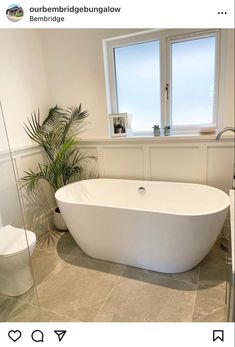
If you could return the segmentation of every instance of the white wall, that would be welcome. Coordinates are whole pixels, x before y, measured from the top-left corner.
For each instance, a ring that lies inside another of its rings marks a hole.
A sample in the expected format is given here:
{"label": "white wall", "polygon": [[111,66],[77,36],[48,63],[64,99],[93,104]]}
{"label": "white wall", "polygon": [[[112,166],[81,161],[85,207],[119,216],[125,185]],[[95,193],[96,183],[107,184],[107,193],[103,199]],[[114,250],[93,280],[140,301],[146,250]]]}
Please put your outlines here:
{"label": "white wall", "polygon": [[[225,143],[212,141],[204,143],[200,140],[188,142],[181,139],[177,142],[173,139],[151,139],[140,142],[126,139],[108,140],[108,128],[102,44],[103,39],[129,33],[135,30],[108,29],[90,30],[9,30],[0,30],[1,53],[0,58],[0,98],[2,102],[11,146],[17,148],[23,146],[30,147],[31,142],[26,135],[23,128],[23,124],[34,108],[39,107],[43,114],[51,106],[58,104],[65,106],[81,102],[84,108],[90,111],[89,128],[82,136],[86,139],[92,138],[107,139],[103,142],[88,141],[82,143],[83,149],[98,156],[98,170],[101,177],[115,177],[198,182],[209,184],[227,191],[231,184],[233,156],[233,145],[231,139]],[[223,47],[223,67],[220,78],[224,86],[222,92],[225,101],[219,107],[224,116],[224,126],[233,125],[234,121],[233,50],[234,46],[232,30],[223,33],[225,39]],[[42,194],[36,204],[33,198],[22,192],[27,225],[40,233],[44,231],[48,213],[53,205],[51,196],[41,190]],[[33,169],[42,158],[41,153],[38,149],[27,149],[20,151],[14,151],[13,156],[18,179],[28,167]],[[14,204],[17,200],[13,187],[16,183],[12,180],[7,192],[4,191],[6,183],[0,189],[0,197],[4,203],[4,209],[9,206],[16,211],[18,205]],[[2,124],[0,124],[0,160],[2,150],[6,148],[6,139]],[[3,156],[0,168],[1,173],[9,178],[9,169]]]}
{"label": "white wall", "polygon": [[22,212],[15,179],[11,160],[10,160],[9,156],[3,160],[0,158],[0,168],[1,172],[0,189],[0,212],[2,224],[3,226],[9,224],[19,227],[21,227],[23,224]]}
{"label": "white wall", "polygon": [[90,115],[88,120],[90,124],[82,135],[85,138],[106,138],[109,136],[108,125],[106,95],[103,59],[102,40],[108,38],[134,32],[138,30],[112,29],[76,29],[72,30],[45,30],[41,32],[44,50],[46,53],[46,62],[49,85],[52,98],[51,97],[52,104],[69,105],[77,104],[81,102],[84,109],[88,109]]}
{"label": "white wall", "polygon": [[[49,101],[49,96],[44,64],[40,32],[36,30],[11,30],[0,30],[0,45],[1,49],[0,60],[0,98],[2,105],[11,147],[14,148],[30,145],[31,141],[27,136],[24,130],[24,123],[35,108],[39,108],[43,112],[48,109]],[[9,156],[7,140],[3,122],[2,114],[0,112],[0,170],[1,174],[0,189],[0,212],[3,225],[10,224],[17,226],[22,226],[23,222],[18,193],[16,179],[14,175],[12,164]],[[37,211],[34,204],[34,209],[30,208],[29,199],[25,199],[26,220],[28,225],[28,219],[37,218],[40,216],[43,210]],[[37,158],[33,157],[30,163],[30,168],[37,163]],[[14,159],[14,165],[17,173],[18,168]],[[33,223],[29,223],[31,228]],[[25,165],[24,169],[28,169]]]}
{"label": "white wall", "polygon": [[[53,103],[58,103],[66,105],[82,102],[84,108],[88,109],[90,113],[89,121],[91,123],[88,129],[82,136],[84,138],[108,138],[108,125],[106,95],[104,73],[102,42],[103,39],[122,35],[131,31],[116,29],[88,29],[86,30],[76,29],[74,30],[50,30],[42,31],[42,38],[44,49],[46,53],[46,64],[50,89]],[[233,55],[234,48],[233,33],[233,29],[227,29],[222,31],[222,39],[223,43],[221,48],[222,54],[222,67],[220,77],[222,84],[221,93],[221,97],[219,105],[219,113],[223,115],[223,122],[221,122],[221,127],[234,125],[234,64]]]}
{"label": "white wall", "polygon": [[[19,227],[21,227],[25,224],[26,228],[34,231],[38,236],[51,228],[50,221],[51,211],[55,204],[54,196],[51,190],[45,182],[42,182],[33,194],[28,194],[25,188],[19,189],[19,179],[25,175],[25,172],[29,167],[33,170],[36,169],[38,162],[43,162],[43,157],[41,149],[37,146],[14,150],[12,152],[12,156],[11,158],[8,151],[0,152],[0,170],[1,174],[0,187],[0,214],[3,226],[9,224]],[[21,209],[20,201],[22,204],[23,209]]]}
{"label": "white wall", "polygon": [[[64,106],[82,102],[84,109],[88,109],[90,115],[88,119],[89,125],[81,137],[86,138],[108,138],[109,134],[108,128],[106,95],[103,59],[102,40],[108,38],[126,34],[140,30],[134,29],[112,29],[28,30],[0,29],[0,36],[1,51],[0,60],[0,95],[6,120],[11,146],[18,147],[27,145],[31,142],[24,132],[23,124],[34,108],[39,108],[44,116],[50,106],[57,104]],[[221,90],[222,99],[220,103],[219,113],[223,115],[223,123],[221,127],[234,125],[234,33],[232,29],[222,31],[223,43],[221,49],[223,53],[220,79],[223,86]],[[0,127],[0,149],[4,146],[2,132]]]}
{"label": "white wall", "polygon": [[222,39],[221,50],[222,54],[221,65],[222,66],[220,78],[221,83],[222,87],[220,91],[221,93],[221,97],[219,111],[220,115],[223,120],[221,126],[221,128],[228,126],[234,126],[234,97],[235,93],[234,84],[234,73],[235,75],[234,66],[234,49],[235,51],[234,42],[234,29],[226,29],[222,31],[222,36],[221,34]]}
{"label": "white wall", "polygon": [[[36,30],[26,30],[0,29],[0,45],[1,49],[0,60],[0,99],[2,103],[4,113],[11,146],[12,147],[18,147],[27,145],[31,143],[23,128],[26,121],[34,109],[40,108],[42,114],[47,110],[50,100],[48,92],[48,86],[45,72],[43,55],[41,41],[40,32]],[[1,126],[0,135],[0,150],[5,149],[6,145],[3,129]]]}
{"label": "white wall", "polygon": [[0,172],[1,176],[0,183],[0,228],[5,225],[10,224],[17,226],[22,226],[23,222],[21,208],[18,194],[17,187],[10,155],[9,150],[7,150],[3,153],[1,150],[3,148],[8,148],[7,138],[3,121],[3,118],[0,109],[0,144],[1,144],[0,151]]}

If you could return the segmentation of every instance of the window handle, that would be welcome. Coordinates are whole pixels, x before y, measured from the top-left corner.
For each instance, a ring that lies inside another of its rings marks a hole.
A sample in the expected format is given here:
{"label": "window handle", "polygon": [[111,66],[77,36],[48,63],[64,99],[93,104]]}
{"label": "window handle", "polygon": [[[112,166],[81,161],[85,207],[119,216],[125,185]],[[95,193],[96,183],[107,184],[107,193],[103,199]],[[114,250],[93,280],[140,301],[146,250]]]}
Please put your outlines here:
{"label": "window handle", "polygon": [[169,100],[169,84],[167,83],[165,87],[166,95],[167,100]]}

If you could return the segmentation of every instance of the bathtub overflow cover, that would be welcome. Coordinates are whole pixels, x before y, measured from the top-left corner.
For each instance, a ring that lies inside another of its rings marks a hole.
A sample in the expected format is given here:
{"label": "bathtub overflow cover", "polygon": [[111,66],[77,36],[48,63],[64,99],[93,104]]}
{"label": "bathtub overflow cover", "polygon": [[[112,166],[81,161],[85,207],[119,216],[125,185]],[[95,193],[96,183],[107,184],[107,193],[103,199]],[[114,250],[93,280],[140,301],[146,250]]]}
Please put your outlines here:
{"label": "bathtub overflow cover", "polygon": [[139,193],[142,194],[146,193],[146,189],[143,187],[139,187],[138,190]]}

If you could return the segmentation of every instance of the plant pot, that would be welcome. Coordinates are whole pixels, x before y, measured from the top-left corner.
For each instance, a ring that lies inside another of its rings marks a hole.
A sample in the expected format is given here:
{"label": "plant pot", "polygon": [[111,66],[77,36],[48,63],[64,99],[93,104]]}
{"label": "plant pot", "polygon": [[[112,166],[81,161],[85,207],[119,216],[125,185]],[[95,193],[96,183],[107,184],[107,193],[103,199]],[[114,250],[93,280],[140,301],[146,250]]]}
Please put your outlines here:
{"label": "plant pot", "polygon": [[171,134],[171,129],[164,129],[164,136],[170,136]]}
{"label": "plant pot", "polygon": [[122,127],[119,128],[118,126],[116,129],[116,133],[122,133],[122,129],[123,131]]}
{"label": "plant pot", "polygon": [[157,128],[153,130],[153,135],[156,136],[160,136],[160,130],[161,129]]}
{"label": "plant pot", "polygon": [[64,231],[68,230],[68,229],[63,218],[61,213],[58,207],[56,207],[55,209],[54,207],[53,213],[54,225],[57,230]]}

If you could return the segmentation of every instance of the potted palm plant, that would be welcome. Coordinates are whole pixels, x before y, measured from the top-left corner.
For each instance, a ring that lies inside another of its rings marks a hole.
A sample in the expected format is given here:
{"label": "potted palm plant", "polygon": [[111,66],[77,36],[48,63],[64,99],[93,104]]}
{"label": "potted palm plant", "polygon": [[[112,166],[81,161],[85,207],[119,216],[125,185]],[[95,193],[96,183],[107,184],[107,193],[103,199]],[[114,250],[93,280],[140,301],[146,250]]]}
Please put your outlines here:
{"label": "potted palm plant", "polygon": [[[25,187],[29,193],[33,192],[40,181],[43,180],[47,181],[55,192],[63,186],[69,183],[72,179],[79,178],[82,172],[81,162],[85,159],[93,157],[79,152],[78,145],[77,134],[84,120],[88,115],[88,110],[82,111],[81,104],[78,106],[68,107],[64,109],[57,106],[50,109],[48,115],[43,122],[40,121],[40,111],[32,113],[27,125],[25,123],[25,130],[28,136],[42,148],[45,154],[45,164],[38,163],[38,168],[34,171],[30,169],[25,172],[25,176],[21,178],[22,187]],[[56,228],[60,230],[66,230],[67,228],[60,213],[59,208],[55,206],[54,213],[54,223]]]}

